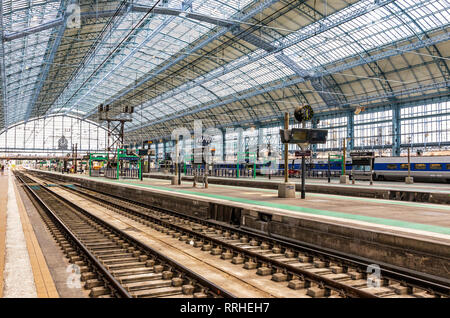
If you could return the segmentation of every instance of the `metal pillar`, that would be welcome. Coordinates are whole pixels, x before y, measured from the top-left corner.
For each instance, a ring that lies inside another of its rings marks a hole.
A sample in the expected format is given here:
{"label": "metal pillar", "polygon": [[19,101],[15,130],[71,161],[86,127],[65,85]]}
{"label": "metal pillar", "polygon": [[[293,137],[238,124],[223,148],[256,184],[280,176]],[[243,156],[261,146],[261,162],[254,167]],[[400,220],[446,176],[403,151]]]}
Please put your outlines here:
{"label": "metal pillar", "polygon": [[392,150],[392,156],[400,156],[401,133],[400,108],[398,105],[395,105],[394,107],[393,105],[393,130],[392,143],[393,147]]}
{"label": "metal pillar", "polygon": [[353,111],[352,111],[348,113],[347,118],[347,135],[349,139],[348,142],[347,149],[350,151],[354,149],[354,115]]}
{"label": "metal pillar", "polygon": [[[288,183],[288,179],[289,175],[287,174],[289,173],[288,168],[288,143],[285,143],[284,146],[284,167],[285,183]],[[284,126],[285,130],[288,130],[289,128],[289,113],[286,112],[285,114],[284,121]]]}
{"label": "metal pillar", "polygon": [[222,160],[225,161],[226,157],[226,131],[223,129],[221,129],[222,135]]}
{"label": "metal pillar", "polygon": [[[305,181],[306,166],[305,157],[303,154],[302,159],[302,169],[301,186],[301,199],[305,199],[305,185],[306,179]],[[306,151],[306,149],[302,149],[302,151]]]}
{"label": "metal pillar", "polygon": [[[317,144],[313,144],[310,146],[311,148],[312,155],[317,152]],[[312,122],[312,128],[315,129],[316,129],[318,125],[317,126],[317,122],[318,121],[314,120]],[[312,156],[311,158],[313,158]]]}
{"label": "metal pillar", "polygon": [[167,148],[166,143],[163,139],[163,158],[161,159],[165,160],[166,156]]}
{"label": "metal pillar", "polygon": [[258,132],[257,139],[257,155],[256,159],[257,163],[260,157],[260,154],[261,148],[263,144],[263,137],[262,128],[258,126],[257,128]]}
{"label": "metal pillar", "polygon": [[246,149],[245,148],[244,146],[243,148],[243,129],[241,128],[238,129],[237,144],[237,152],[240,153],[238,152],[243,152],[244,150],[242,148]]}
{"label": "metal pillar", "polygon": [[330,165],[331,163],[330,161],[331,157],[330,159],[330,155],[328,152],[328,183],[330,183],[331,179],[331,172]]}
{"label": "metal pillar", "polygon": [[346,173],[346,138],[343,138],[343,153],[342,170],[342,174],[345,175]]}

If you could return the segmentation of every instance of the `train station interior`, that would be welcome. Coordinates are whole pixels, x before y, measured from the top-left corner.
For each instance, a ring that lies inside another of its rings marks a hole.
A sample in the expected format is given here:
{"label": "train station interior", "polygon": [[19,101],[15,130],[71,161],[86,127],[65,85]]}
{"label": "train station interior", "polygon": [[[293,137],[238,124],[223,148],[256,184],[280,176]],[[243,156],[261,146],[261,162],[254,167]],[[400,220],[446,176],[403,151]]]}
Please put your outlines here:
{"label": "train station interior", "polygon": [[[158,298],[175,298],[183,302],[168,309],[178,313],[198,313],[210,307],[202,307],[201,298],[213,298],[222,305],[202,314],[276,312],[269,304],[277,298],[304,300],[315,298],[450,298],[450,2],[439,0],[0,0],[0,298]],[[221,302],[223,298],[244,301],[234,306]]]}

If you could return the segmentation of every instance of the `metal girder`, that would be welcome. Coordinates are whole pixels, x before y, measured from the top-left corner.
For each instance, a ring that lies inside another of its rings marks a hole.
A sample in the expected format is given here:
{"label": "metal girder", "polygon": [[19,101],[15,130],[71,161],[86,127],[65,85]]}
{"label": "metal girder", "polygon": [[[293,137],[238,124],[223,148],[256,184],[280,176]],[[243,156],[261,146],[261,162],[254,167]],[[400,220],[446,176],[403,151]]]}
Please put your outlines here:
{"label": "metal girder", "polygon": [[[150,34],[146,36],[145,40],[144,40],[121,60],[120,63],[116,64],[113,69],[108,72],[97,84],[91,86],[89,89],[79,100],[85,96],[101,82],[118,68],[127,62],[129,58],[130,58],[137,52],[152,39],[159,34],[159,32],[163,30],[167,25],[175,19],[175,17],[170,17],[160,24],[156,29],[152,30]],[[183,2],[184,7],[188,7],[192,4],[193,0]],[[66,113],[70,111],[74,108],[77,103],[75,103],[64,112]],[[130,39],[137,35],[138,31],[137,29],[130,38]],[[150,6],[146,7],[146,11],[142,11],[147,13],[152,7]],[[71,98],[68,99],[64,105],[74,96],[75,96],[78,91],[78,89],[72,96]],[[183,12],[185,11],[177,10],[179,12]],[[81,91],[83,84],[79,89]],[[157,8],[156,6],[152,11],[153,14],[153,10]],[[110,58],[112,59],[115,57],[113,56]],[[129,42],[130,40],[126,41]]]}
{"label": "metal girder", "polygon": [[[239,63],[235,63],[230,67],[227,65],[223,66],[221,72],[215,72],[211,75],[200,76],[194,80],[184,85],[185,87],[176,89],[162,94],[153,99],[152,103],[146,106],[147,107],[158,103],[165,99],[172,97],[182,92],[210,81],[223,75],[243,67],[250,63],[255,62],[268,56],[274,53],[279,53],[274,56],[287,66],[293,69],[299,76],[307,78],[313,75],[322,76],[311,72],[306,72],[299,67],[295,67],[296,63],[293,61],[289,62],[285,57],[282,51],[287,48],[340,25],[347,22],[360,17],[380,7],[387,5],[396,0],[387,0],[385,1],[380,1],[377,5],[362,7],[345,15],[340,15],[336,18],[330,17],[320,23],[314,28],[309,29],[308,32],[300,32],[294,36],[287,38],[277,40],[274,45],[277,45],[277,49],[270,52],[266,51],[247,59]],[[128,89],[127,92],[131,91],[138,86],[139,86],[145,81],[141,81],[136,85]],[[121,98],[125,94],[121,94],[110,101],[112,102]],[[86,118],[92,115],[95,111],[87,112]],[[185,54],[189,54],[196,50],[194,49]],[[216,35],[211,40],[216,39]],[[205,41],[210,43],[209,39]]]}
{"label": "metal girder", "polygon": [[392,118],[393,124],[393,130],[392,151],[392,155],[395,156],[400,156],[401,133],[401,119],[400,108],[398,105],[394,105],[393,110],[393,114]]}
{"label": "metal girder", "polygon": [[[446,62],[442,57],[442,55],[438,48],[434,45],[426,48],[432,57],[433,55],[433,59],[436,63],[436,65],[441,72],[445,80],[450,80],[450,71]],[[429,35],[427,33],[416,20],[412,17],[410,13],[404,11],[398,4],[399,3],[394,3],[394,4],[397,8],[401,9],[403,14],[419,29],[423,37],[429,38]],[[419,41],[421,40],[418,34],[417,37]]]}
{"label": "metal girder", "polygon": [[3,35],[4,34],[3,13],[3,1],[0,1],[0,29],[1,33],[0,44],[0,73],[2,101],[2,106],[0,109],[1,118],[3,122],[1,125],[6,127],[8,122],[7,118],[8,112],[8,107],[6,95],[7,93],[6,72],[5,69],[5,55]]}
{"label": "metal girder", "polygon": [[[241,28],[237,27],[233,29],[233,33],[237,38],[242,39],[249,43],[250,43],[259,48],[264,50],[269,53],[276,51],[280,51],[280,47],[276,46],[253,34],[249,34],[245,32],[243,34]],[[282,52],[275,55],[276,60],[277,59],[287,67],[293,71],[299,76],[305,79],[308,79],[314,76],[314,72],[302,69],[297,63],[287,56]]]}
{"label": "metal girder", "polygon": [[[78,68],[74,70],[71,74],[68,80],[65,84],[63,88],[60,92],[58,96],[54,99],[53,104],[46,109],[46,113],[63,94],[64,96],[65,90],[70,83],[71,85],[73,79],[77,78],[78,74],[82,72],[83,68],[81,65],[88,65],[91,60],[96,57],[96,53],[98,50],[98,45],[104,35],[112,30],[114,26],[119,25],[122,20],[124,16],[122,11],[127,11],[128,6],[124,5],[122,10],[120,5],[114,12],[116,12],[120,9],[122,14],[112,15],[112,21],[110,18],[109,23],[104,23],[104,26],[102,30],[98,32],[94,32],[95,36],[93,42],[88,49],[84,54],[82,59],[78,64]],[[95,70],[95,66],[93,69]],[[119,19],[113,19],[118,18]]]}
{"label": "metal girder", "polygon": [[[446,88],[448,89],[450,86],[450,82],[446,81],[445,82],[435,83],[424,86],[417,88],[404,89],[404,90],[388,92],[384,94],[380,95],[376,95],[363,97],[347,101],[348,105],[353,104],[359,104],[366,103],[377,100],[388,99],[405,95],[414,94],[419,94],[431,90]],[[147,125],[132,129],[125,131],[128,133],[154,125],[167,122],[167,121],[190,115],[206,110],[211,108],[207,108],[189,114],[179,115],[169,119],[162,121],[157,121]],[[256,120],[259,121],[272,120],[275,118],[279,118],[279,115],[270,116],[254,118],[247,120],[235,122],[238,124],[251,123]],[[325,110],[329,107],[321,108],[317,108],[317,111]],[[223,126],[229,126],[228,124]],[[217,126],[220,128],[221,126]]]}
{"label": "metal girder", "polygon": [[[273,125],[273,123],[279,122],[283,122],[279,115],[271,115],[255,118],[247,119],[236,122],[229,124],[224,124],[216,126],[215,128],[222,129],[229,127],[234,126],[240,127],[245,126],[252,124],[256,121],[261,122],[268,122],[263,127],[269,127]],[[322,113],[317,113],[318,117],[329,116],[334,114],[338,114],[342,116],[349,114],[347,110],[336,111],[326,111]],[[408,94],[412,92],[417,93],[426,92],[429,88],[427,87],[420,88],[412,89],[401,91],[398,96]],[[404,105],[411,105],[411,98],[406,100],[399,100],[397,104],[399,106],[399,110]],[[450,87],[450,83],[446,82],[443,82],[434,86],[438,87]],[[378,99],[387,98],[385,94],[381,95],[377,95],[372,97],[374,99]],[[385,109],[385,106],[381,104],[369,109],[375,109],[380,108]],[[361,99],[355,99],[348,102],[351,103],[358,103],[362,101]],[[154,137],[158,139],[161,138],[170,138],[170,134],[162,137]],[[427,99],[433,97],[427,96],[420,96],[421,98],[425,97]],[[131,130],[125,132],[127,135],[133,131]]]}
{"label": "metal girder", "polygon": [[[450,31],[449,33],[445,33],[426,40],[408,44],[393,50],[387,50],[363,59],[362,58],[343,64],[320,73],[319,76],[325,76],[340,72],[359,66],[364,65],[369,62],[373,62],[402,54],[404,52],[415,50],[431,45],[446,41],[450,39]],[[210,104],[202,107],[199,107],[194,110],[166,117],[148,124],[148,126],[160,123],[166,121],[194,114],[208,109],[213,108],[239,100],[249,98],[268,92],[300,83],[305,82],[305,78],[297,78],[289,81],[285,81],[282,83],[259,90],[254,91],[229,98],[217,103]],[[388,97],[396,97],[392,95]],[[347,104],[351,104],[349,101]]]}
{"label": "metal girder", "polygon": [[5,42],[7,41],[11,41],[17,39],[27,36],[27,35],[39,32],[56,27],[63,24],[64,23],[64,19],[65,18],[61,17],[54,20],[43,23],[37,26],[27,28],[21,31],[4,34],[3,33],[3,38]]}
{"label": "metal girder", "polygon": [[[220,26],[227,27],[234,25],[237,21],[222,19],[194,12],[187,12],[183,10],[164,7],[155,7],[152,12],[153,14],[174,16],[175,17],[186,14],[186,18],[202,22],[204,22]],[[65,23],[64,17],[61,17],[34,27],[30,27],[20,31],[6,34],[4,36],[5,41],[10,41],[35,33],[56,27]],[[104,10],[106,11],[88,12],[82,12],[80,15],[80,19],[101,18],[110,17],[116,14],[116,10]],[[138,12],[147,13],[152,6],[139,4],[132,4],[124,7],[117,15],[122,15],[129,11],[132,12]],[[185,3],[186,7],[189,7],[189,3]]]}
{"label": "metal girder", "polygon": [[[306,79],[310,79],[311,84],[318,94],[326,104],[330,107],[338,106],[340,104],[346,101],[346,100],[340,88],[332,76],[326,77],[316,77],[314,71],[310,71],[301,69],[297,63],[282,53],[276,56],[278,60],[295,72],[299,76],[303,77]],[[321,18],[324,18],[323,14],[319,12],[314,8],[308,7],[313,13],[312,19],[316,21],[315,15],[319,14]]]}
{"label": "metal girder", "polygon": [[353,111],[349,111],[346,115],[347,115],[347,135],[349,139],[347,147],[348,147],[348,150],[352,150],[354,147],[354,113]]}
{"label": "metal girder", "polygon": [[27,105],[26,113],[24,118],[25,122],[29,119],[43,86],[46,80],[53,61],[55,57],[57,51],[59,47],[66,28],[67,23],[65,21],[65,10],[67,1],[62,1],[60,9],[60,12],[62,16],[63,22],[56,33],[57,33],[52,45],[50,47],[50,42],[47,50],[48,56],[45,63],[40,75],[39,79],[35,86],[33,96],[31,101],[29,105]]}
{"label": "metal girder", "polygon": [[297,74],[299,76],[305,79],[309,79],[310,77],[314,76],[314,73],[310,71],[302,69],[299,65],[290,58],[283,53],[282,52],[280,53],[275,55],[275,59],[276,58],[282,63]]}
{"label": "metal girder", "polygon": [[251,44],[268,52],[272,52],[276,50],[278,48],[277,47],[262,39],[262,38],[248,32],[253,32],[251,31],[244,30],[238,26],[232,28],[232,34],[238,39],[242,39]]}
{"label": "metal girder", "polygon": [[342,102],[339,97],[341,93],[334,90],[332,85],[331,85],[326,77],[315,77],[310,80],[312,86],[325,103],[330,107],[336,107],[343,103]]}
{"label": "metal girder", "polygon": [[[119,99],[143,84],[144,83],[154,78],[168,69],[175,65],[182,60],[196,51],[204,47],[215,40],[229,32],[231,27],[225,27],[184,53],[181,54],[175,59],[157,70],[146,76],[137,83],[122,92],[105,103],[110,104]],[[242,16],[238,21],[243,22],[251,18],[255,15],[261,12],[280,0],[266,0],[261,2],[259,5]],[[86,118],[93,114],[96,111],[92,111],[87,113],[83,118]]]}

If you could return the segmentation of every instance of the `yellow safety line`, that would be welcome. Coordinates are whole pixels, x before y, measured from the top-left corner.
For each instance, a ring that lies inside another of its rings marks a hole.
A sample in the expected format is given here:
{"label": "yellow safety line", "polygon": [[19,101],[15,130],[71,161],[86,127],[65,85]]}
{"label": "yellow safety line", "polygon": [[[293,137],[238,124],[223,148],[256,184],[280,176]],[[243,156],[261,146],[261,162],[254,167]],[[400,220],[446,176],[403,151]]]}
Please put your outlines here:
{"label": "yellow safety line", "polygon": [[28,251],[35,282],[36,290],[38,298],[60,298],[41,249],[29,219],[17,188],[16,184],[14,182],[14,189],[16,194],[16,198],[20,216]]}
{"label": "yellow safety line", "polygon": [[0,248],[0,298],[3,298],[4,278],[3,276],[5,264],[6,240],[6,217],[8,194],[8,176],[1,176],[0,189]]}

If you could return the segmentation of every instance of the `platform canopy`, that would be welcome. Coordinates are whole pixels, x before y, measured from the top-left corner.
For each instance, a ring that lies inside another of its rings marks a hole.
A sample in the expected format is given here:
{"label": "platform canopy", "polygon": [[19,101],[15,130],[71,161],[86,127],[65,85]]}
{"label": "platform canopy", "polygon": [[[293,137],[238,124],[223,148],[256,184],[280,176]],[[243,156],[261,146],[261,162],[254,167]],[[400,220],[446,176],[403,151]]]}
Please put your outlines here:
{"label": "platform canopy", "polygon": [[406,103],[425,98],[448,98],[450,81],[448,54],[450,50],[450,8],[447,1],[437,0],[262,0],[166,0],[154,1],[82,0],[73,2],[66,0],[2,0],[0,4],[0,129],[37,117],[64,114],[94,120],[99,103],[109,104],[117,115],[125,104],[136,107],[132,122],[127,124],[126,132],[129,137],[145,135],[149,139],[170,135],[171,130],[177,126],[192,127],[193,119],[202,119],[204,126],[224,127],[235,125],[265,124],[279,120],[285,110],[292,112],[297,105],[310,104],[316,113],[352,109],[361,106],[368,108]]}

